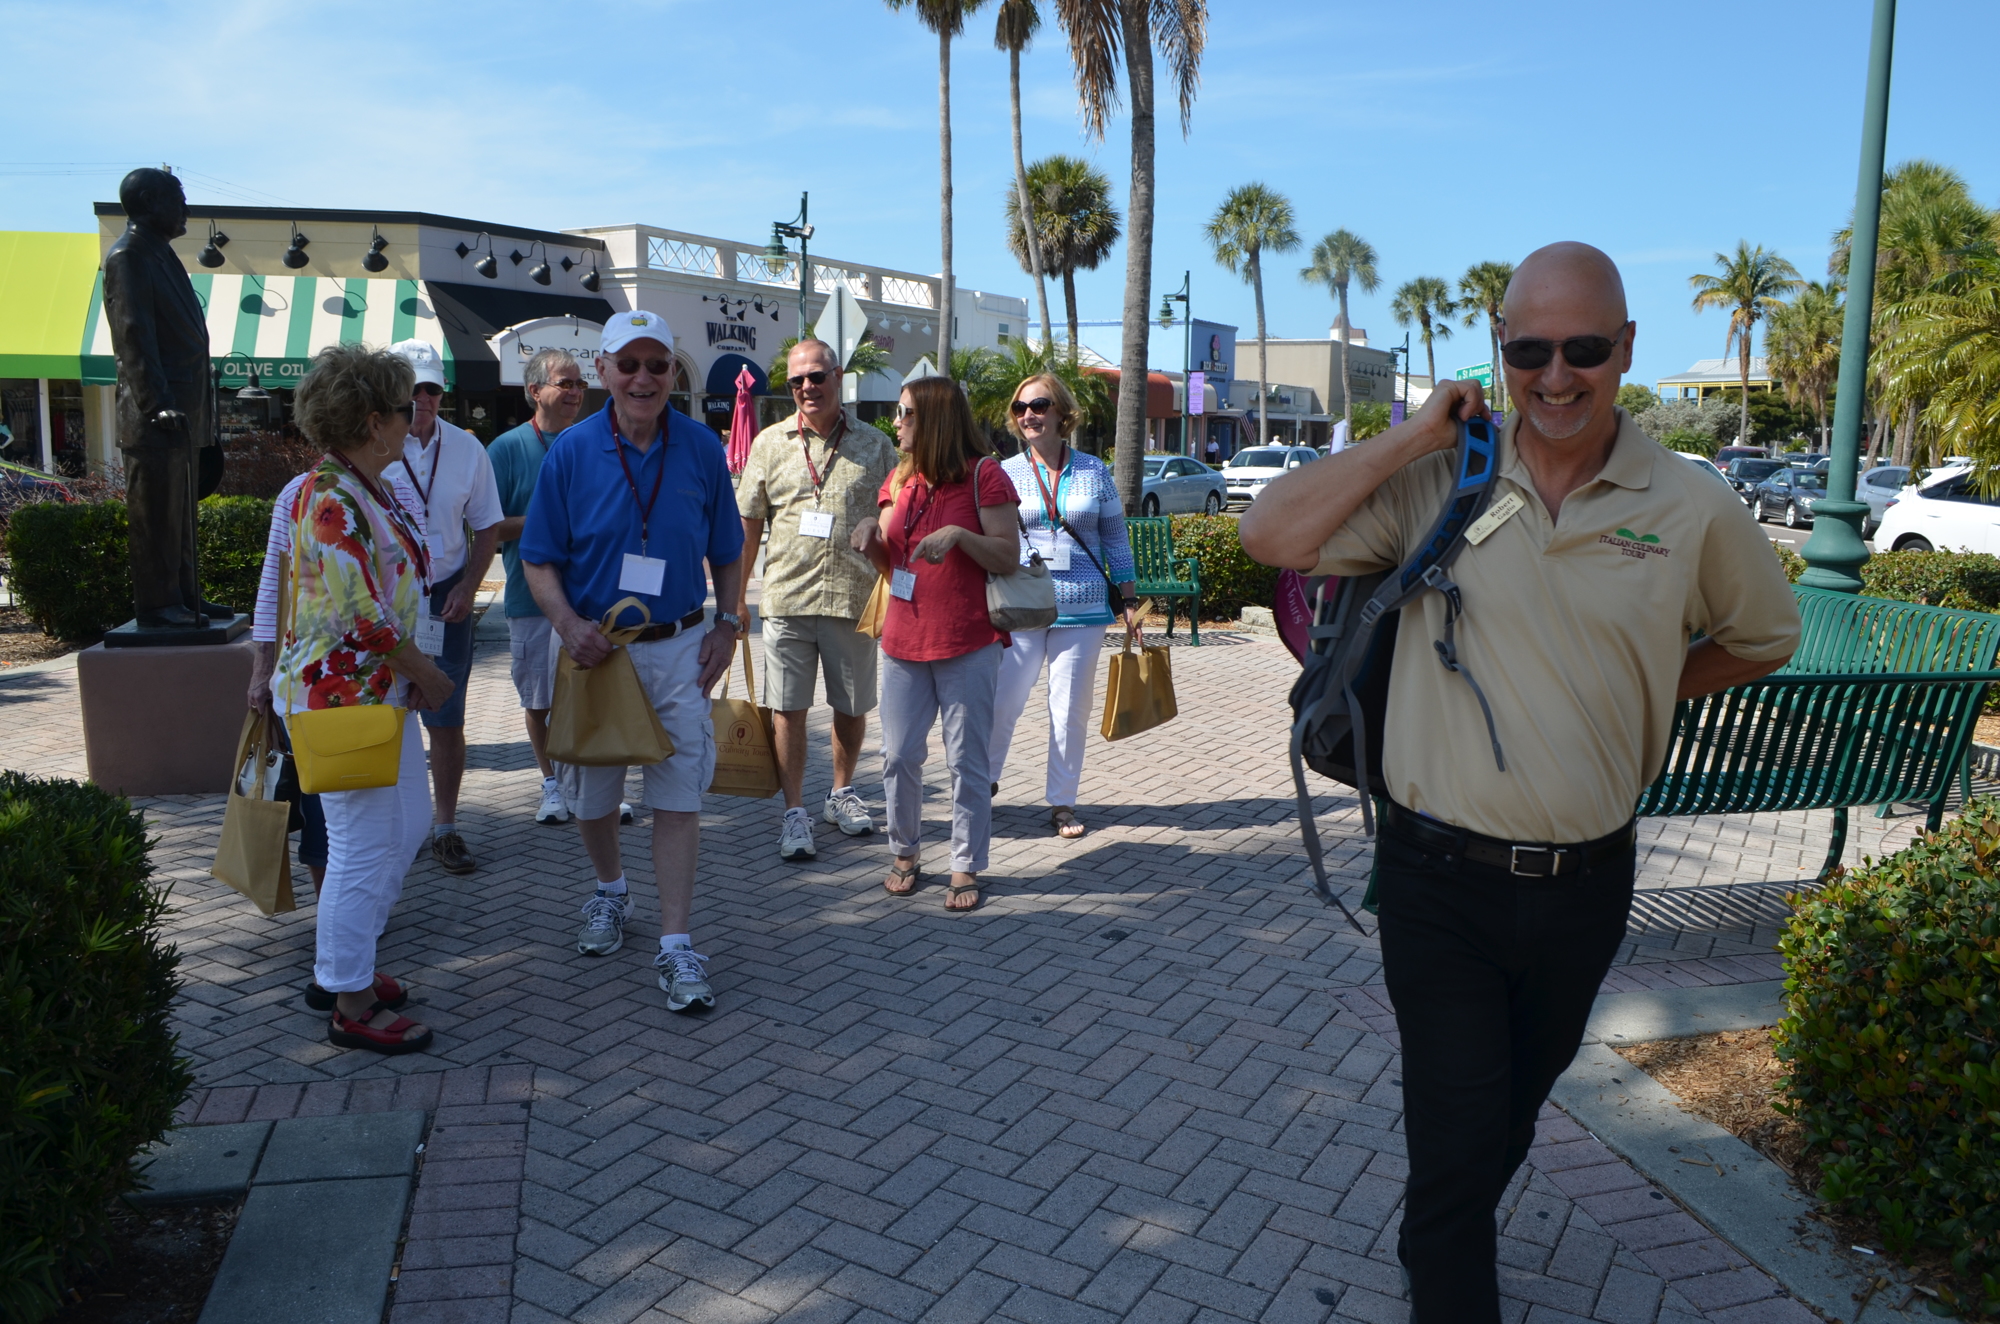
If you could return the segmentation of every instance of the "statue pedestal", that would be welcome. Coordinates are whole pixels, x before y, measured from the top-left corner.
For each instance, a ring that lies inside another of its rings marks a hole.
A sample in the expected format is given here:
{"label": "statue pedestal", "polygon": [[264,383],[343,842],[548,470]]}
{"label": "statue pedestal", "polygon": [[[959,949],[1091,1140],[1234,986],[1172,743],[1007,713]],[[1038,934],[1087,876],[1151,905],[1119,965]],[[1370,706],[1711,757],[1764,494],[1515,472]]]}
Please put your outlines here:
{"label": "statue pedestal", "polygon": [[246,696],[253,669],[254,645],[246,634],[222,644],[108,649],[100,643],[76,655],[88,768],[91,779],[105,789],[125,795],[206,794],[227,792],[232,778],[232,764],[247,708]]}
{"label": "statue pedestal", "polygon": [[135,619],[107,631],[102,645],[110,649],[133,648],[149,649],[226,644],[232,642],[249,631],[252,623],[248,614],[238,613],[228,618],[211,618],[210,623],[204,627],[183,629],[163,628],[141,629]]}

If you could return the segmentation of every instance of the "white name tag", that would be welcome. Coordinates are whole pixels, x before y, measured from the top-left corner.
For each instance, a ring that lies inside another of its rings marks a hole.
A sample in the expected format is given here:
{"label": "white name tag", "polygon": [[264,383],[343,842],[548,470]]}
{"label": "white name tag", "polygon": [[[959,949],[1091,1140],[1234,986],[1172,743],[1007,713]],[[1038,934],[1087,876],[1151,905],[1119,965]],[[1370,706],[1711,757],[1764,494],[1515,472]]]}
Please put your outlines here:
{"label": "white name tag", "polygon": [[1052,570],[1069,570],[1072,544],[1068,537],[1059,531],[1038,529],[1029,533],[1029,547],[1032,552],[1037,553]]}
{"label": "white name tag", "polygon": [[912,569],[899,568],[892,571],[890,590],[893,597],[907,601],[913,599],[916,578]]}
{"label": "white name tag", "polygon": [[830,538],[833,532],[834,516],[832,512],[815,510],[801,513],[800,532],[802,536],[817,538]]}
{"label": "white name tag", "polygon": [[425,614],[418,619],[416,641],[419,652],[432,657],[441,656],[445,648],[446,622],[439,616]]}
{"label": "white name tag", "polygon": [[620,591],[657,597],[661,593],[666,565],[665,560],[627,553],[623,557],[621,574],[618,587]]}
{"label": "white name tag", "polygon": [[1467,542],[1476,546],[1525,506],[1525,499],[1517,493],[1509,492],[1496,500],[1484,515],[1474,522],[1466,532]]}

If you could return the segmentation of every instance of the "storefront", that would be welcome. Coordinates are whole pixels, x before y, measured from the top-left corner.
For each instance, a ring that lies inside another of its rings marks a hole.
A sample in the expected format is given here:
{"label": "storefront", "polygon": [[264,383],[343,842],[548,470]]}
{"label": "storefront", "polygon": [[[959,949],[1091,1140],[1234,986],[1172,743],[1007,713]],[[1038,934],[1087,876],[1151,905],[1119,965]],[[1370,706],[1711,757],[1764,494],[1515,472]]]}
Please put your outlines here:
{"label": "storefront", "polygon": [[97,277],[98,251],[94,235],[8,231],[0,234],[0,422],[6,433],[0,440],[0,459],[72,478],[104,470],[112,455],[109,393],[86,388],[82,353],[86,314]]}

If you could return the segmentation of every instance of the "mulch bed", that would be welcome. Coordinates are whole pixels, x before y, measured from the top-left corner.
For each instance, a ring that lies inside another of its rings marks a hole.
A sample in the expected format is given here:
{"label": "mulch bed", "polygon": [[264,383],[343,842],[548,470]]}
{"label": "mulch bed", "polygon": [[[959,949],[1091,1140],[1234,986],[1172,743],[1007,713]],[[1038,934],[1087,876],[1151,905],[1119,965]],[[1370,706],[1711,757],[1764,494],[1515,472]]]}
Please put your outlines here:
{"label": "mulch bed", "polygon": [[8,667],[43,661],[59,657],[82,646],[75,642],[66,643],[47,636],[16,606],[0,606],[0,672]]}
{"label": "mulch bed", "polygon": [[113,1218],[107,1260],[101,1269],[71,1287],[68,1305],[53,1318],[59,1324],[190,1324],[199,1317],[236,1223],[241,1204],[136,1208],[120,1206]]}

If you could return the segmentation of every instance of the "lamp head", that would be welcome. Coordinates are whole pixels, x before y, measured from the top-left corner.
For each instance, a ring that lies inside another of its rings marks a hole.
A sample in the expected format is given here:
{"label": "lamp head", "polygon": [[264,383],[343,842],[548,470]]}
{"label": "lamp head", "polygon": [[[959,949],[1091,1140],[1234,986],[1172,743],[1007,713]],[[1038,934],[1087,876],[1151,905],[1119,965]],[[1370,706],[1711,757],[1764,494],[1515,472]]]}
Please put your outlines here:
{"label": "lamp head", "polygon": [[774,223],[771,238],[764,252],[764,260],[774,268],[782,265],[789,260],[790,255],[785,245],[785,237],[780,223]]}
{"label": "lamp head", "polygon": [[372,273],[378,273],[386,269],[388,264],[383,252],[388,246],[388,241],[379,234],[379,230],[375,230],[368,249],[361,260],[364,269]]}
{"label": "lamp head", "polygon": [[593,263],[589,271],[585,272],[579,279],[581,285],[587,292],[596,293],[600,290],[601,281],[599,271],[593,258]]}
{"label": "lamp head", "polygon": [[285,267],[295,270],[305,267],[309,260],[305,252],[310,240],[299,232],[295,222],[292,226],[292,237],[288,248],[281,260]]}
{"label": "lamp head", "polygon": [[202,266],[210,268],[219,267],[223,262],[223,256],[220,250],[230,242],[228,236],[219,230],[211,220],[209,227],[208,241],[199,253],[197,259]]}

